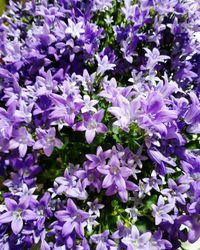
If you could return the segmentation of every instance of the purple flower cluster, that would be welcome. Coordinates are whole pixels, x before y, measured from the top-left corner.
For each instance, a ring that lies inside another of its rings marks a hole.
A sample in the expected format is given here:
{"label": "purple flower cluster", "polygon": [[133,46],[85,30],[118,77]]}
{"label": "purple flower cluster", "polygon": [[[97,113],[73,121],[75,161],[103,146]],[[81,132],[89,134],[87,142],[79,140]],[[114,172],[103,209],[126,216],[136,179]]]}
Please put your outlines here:
{"label": "purple flower cluster", "polygon": [[183,241],[196,242],[200,237],[200,157],[199,153],[200,141],[200,79],[199,0],[123,0],[36,0],[28,1],[24,6],[11,0],[10,5],[0,19],[0,188],[0,249],[24,249],[61,250],[68,249],[87,250],[91,249],[104,250],[124,249],[131,250],[155,250],[178,249]]}

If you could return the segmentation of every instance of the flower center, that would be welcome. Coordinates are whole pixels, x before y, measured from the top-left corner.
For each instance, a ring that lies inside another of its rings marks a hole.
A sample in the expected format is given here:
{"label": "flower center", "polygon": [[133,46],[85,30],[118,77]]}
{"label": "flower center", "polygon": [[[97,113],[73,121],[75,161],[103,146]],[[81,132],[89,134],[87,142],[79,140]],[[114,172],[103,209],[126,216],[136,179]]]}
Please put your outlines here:
{"label": "flower center", "polygon": [[18,210],[14,211],[13,215],[18,219],[19,218],[21,218],[22,212],[22,210],[20,209],[16,209]]}
{"label": "flower center", "polygon": [[111,167],[111,173],[115,175],[117,175],[120,171],[119,167],[115,166]]}
{"label": "flower center", "polygon": [[88,176],[88,180],[91,182],[95,181],[95,176],[92,174],[91,174]]}
{"label": "flower center", "polygon": [[91,121],[88,126],[89,129],[96,129],[97,125],[96,121]]}
{"label": "flower center", "polygon": [[54,143],[55,140],[54,137],[51,136],[47,138],[47,143],[50,144]]}

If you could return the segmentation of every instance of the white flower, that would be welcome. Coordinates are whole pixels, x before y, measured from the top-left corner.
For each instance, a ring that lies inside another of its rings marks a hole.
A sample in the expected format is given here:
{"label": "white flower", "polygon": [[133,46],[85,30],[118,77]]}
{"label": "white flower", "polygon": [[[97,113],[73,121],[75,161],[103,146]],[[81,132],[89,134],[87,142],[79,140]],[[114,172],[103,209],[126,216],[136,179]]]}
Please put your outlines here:
{"label": "white flower", "polygon": [[89,112],[89,111],[96,112],[97,112],[97,110],[94,106],[99,102],[96,100],[90,100],[90,96],[86,95],[85,94],[83,98],[84,102],[84,107],[81,109],[82,113]]}
{"label": "white flower", "polygon": [[103,75],[105,71],[112,70],[113,70],[113,69],[116,65],[117,64],[113,64],[109,62],[108,57],[106,54],[102,59],[101,59],[99,55],[96,56],[96,57],[98,64],[97,73],[99,73]]}
{"label": "white flower", "polygon": [[79,38],[82,33],[84,33],[83,24],[83,22],[81,21],[77,23],[74,23],[72,20],[68,19],[68,26],[65,31],[67,33],[72,34],[70,35],[74,38],[78,37],[76,38]]}

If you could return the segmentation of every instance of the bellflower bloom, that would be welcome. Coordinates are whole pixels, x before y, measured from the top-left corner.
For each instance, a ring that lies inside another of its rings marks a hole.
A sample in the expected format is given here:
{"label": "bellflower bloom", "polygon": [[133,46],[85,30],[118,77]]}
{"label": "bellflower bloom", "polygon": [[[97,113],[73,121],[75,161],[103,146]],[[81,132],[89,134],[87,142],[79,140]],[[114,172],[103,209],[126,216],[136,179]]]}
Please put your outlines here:
{"label": "bellflower bloom", "polygon": [[[109,230],[104,231],[103,233],[99,234],[93,234],[91,237],[92,242],[94,242],[97,246],[96,245],[96,250],[102,250],[113,249],[110,247],[114,247],[116,246],[115,242],[109,239],[108,238],[109,234]],[[116,249],[115,247],[114,249]]]}
{"label": "bellflower bloom", "polygon": [[162,239],[162,233],[160,229],[159,231],[155,232],[152,236],[149,243],[149,249],[154,250],[159,250],[170,249],[172,248],[172,244],[167,240],[166,239]]}
{"label": "bellflower bloom", "polygon": [[7,223],[11,223],[11,228],[13,232],[13,233],[17,235],[22,230],[24,221],[35,220],[36,218],[36,214],[32,210],[28,209],[28,204],[25,200],[21,200],[19,204],[14,200],[9,198],[7,198],[5,199],[6,209],[7,211],[1,214],[0,217],[0,223],[2,224]]}
{"label": "bellflower bloom", "polygon": [[156,190],[157,192],[161,192],[160,191],[159,185],[162,185],[164,183],[162,179],[158,179],[157,176],[157,175],[156,171],[153,170],[151,174],[151,177],[149,178],[144,178],[143,180],[146,184],[145,188],[145,192],[148,193],[152,188]]}
{"label": "bellflower bloom", "polygon": [[47,217],[51,217],[53,214],[50,205],[50,194],[46,192],[41,198],[38,202],[37,200],[31,202],[30,207],[35,211],[37,211],[37,226],[39,230],[42,230],[44,227],[45,220]]}
{"label": "bellflower bloom", "polygon": [[102,123],[101,122],[103,118],[104,114],[104,112],[103,110],[99,110],[98,112],[93,115],[91,115],[88,113],[86,113],[82,114],[84,121],[78,123],[73,126],[74,129],[80,131],[85,131],[85,136],[88,143],[89,144],[91,144],[94,139],[96,132],[99,133],[103,133],[103,134],[107,132],[107,127]]}
{"label": "bellflower bloom", "polygon": [[159,62],[163,62],[168,59],[170,59],[170,57],[165,55],[160,55],[160,53],[158,49],[157,48],[153,48],[152,52],[150,49],[146,48],[145,49],[146,53],[145,55],[148,59],[146,66],[146,68],[150,70],[151,71]]}
{"label": "bellflower bloom", "polygon": [[181,216],[181,219],[180,217],[179,222],[184,224],[185,225],[189,228],[188,239],[188,240],[190,243],[194,243],[196,241],[200,238],[200,216],[197,214],[196,214],[189,216],[190,215],[185,215]]}
{"label": "bellflower bloom", "polygon": [[148,250],[149,248],[149,241],[151,237],[151,233],[149,232],[147,232],[141,235],[140,234],[136,226],[134,225],[132,225],[130,230],[130,234],[123,238],[122,241],[126,246],[128,250]]}
{"label": "bellflower bloom", "polygon": [[92,214],[90,215],[94,214],[98,217],[100,217],[100,209],[104,208],[104,205],[99,203],[98,202],[98,198],[97,198],[92,202],[87,202],[87,203],[89,207],[89,214]]}
{"label": "bellflower bloom", "polygon": [[67,33],[65,34],[69,34],[74,38],[80,38],[80,35],[84,33],[86,31],[83,28],[83,22],[81,21],[77,23],[75,23],[70,19],[68,19],[68,26],[65,31]]}
{"label": "bellflower bloom", "polygon": [[23,157],[24,157],[27,151],[28,147],[29,146],[33,146],[34,142],[34,141],[31,136],[32,135],[28,133],[26,128],[24,127],[22,127],[18,129],[20,130],[15,130],[13,133],[13,139],[11,139],[9,145],[10,143],[9,149],[14,149],[18,148],[20,156]]}
{"label": "bellflower bloom", "polygon": [[167,133],[167,129],[165,124],[172,121],[177,118],[177,115],[175,111],[168,109],[165,103],[163,98],[160,94],[156,92],[152,92],[151,94],[150,92],[146,100],[141,100],[141,105],[144,111],[145,112],[138,116],[138,121],[141,127],[145,129],[152,129],[156,130],[160,133],[162,134],[166,134]]}
{"label": "bellflower bloom", "polygon": [[63,145],[61,141],[59,139],[55,138],[56,132],[55,128],[51,127],[53,128],[51,128],[47,130],[43,130],[39,128],[37,130],[38,139],[35,143],[33,147],[33,149],[41,149],[41,147],[44,151],[45,155],[50,156],[52,154],[54,147],[61,147]]}
{"label": "bellflower bloom", "polygon": [[107,190],[107,194],[112,194],[118,191],[120,196],[124,203],[125,202],[126,202],[128,198],[127,189],[132,190],[136,190],[137,188],[136,184],[133,183],[127,180],[129,176],[133,175],[132,174],[132,170],[126,167],[124,167],[120,166],[120,162],[116,155],[113,155],[110,160],[108,165],[107,165],[103,167],[104,168],[100,167],[97,168],[100,173],[106,176],[103,180],[102,185],[103,188],[108,188]]}
{"label": "bellflower bloom", "polygon": [[153,211],[152,214],[155,218],[155,224],[158,225],[163,221],[167,221],[171,223],[172,224],[174,223],[172,218],[168,213],[174,209],[174,205],[173,203],[164,205],[166,204],[165,203],[164,200],[162,196],[159,196],[158,200],[157,205],[154,205],[153,203],[152,207]]}
{"label": "bellflower bloom", "polygon": [[99,58],[101,57],[98,55],[96,57],[98,64],[97,73],[103,75],[106,71],[111,70],[113,70],[116,65],[117,64],[110,63],[107,55],[103,56],[103,58]]}
{"label": "bellflower bloom", "polygon": [[84,95],[83,99],[84,103],[84,107],[82,107],[81,111],[83,112],[81,113],[89,112],[90,112],[90,111],[95,113],[96,112],[97,112],[96,108],[94,106],[99,102],[96,100],[90,100],[90,97],[88,95]]}
{"label": "bellflower bloom", "polygon": [[178,185],[176,183],[173,179],[169,179],[168,182],[168,188],[166,188],[161,191],[162,195],[164,195],[168,197],[168,201],[171,203],[176,203],[176,201],[184,205],[185,203],[185,199],[188,197],[187,192],[190,187],[188,184],[184,184]]}
{"label": "bellflower bloom", "polygon": [[56,218],[60,221],[65,223],[63,224],[62,229],[62,234],[64,237],[70,235],[75,229],[75,231],[79,237],[83,238],[84,234],[84,228],[86,225],[84,222],[89,218],[89,214],[77,208],[76,204],[70,199],[67,200],[67,205],[66,210],[57,211],[55,214]]}

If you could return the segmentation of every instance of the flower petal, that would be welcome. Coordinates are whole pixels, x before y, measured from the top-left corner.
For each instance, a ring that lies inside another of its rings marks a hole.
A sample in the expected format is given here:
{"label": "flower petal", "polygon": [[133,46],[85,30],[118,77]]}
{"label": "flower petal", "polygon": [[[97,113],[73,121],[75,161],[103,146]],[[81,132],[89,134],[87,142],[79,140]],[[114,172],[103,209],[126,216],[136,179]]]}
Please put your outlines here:
{"label": "flower petal", "polygon": [[91,144],[94,139],[95,135],[95,129],[89,129],[88,131],[87,129],[85,133],[86,141],[89,143],[87,144]]}
{"label": "flower petal", "polygon": [[22,218],[18,218],[14,217],[12,221],[11,226],[13,233],[17,235],[22,229],[23,227],[23,222]]}

